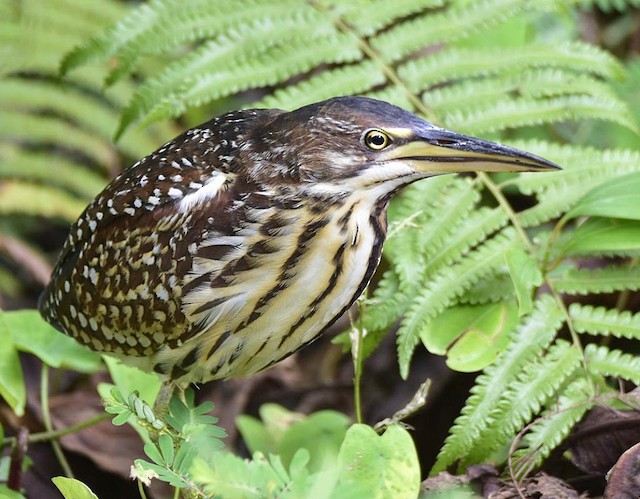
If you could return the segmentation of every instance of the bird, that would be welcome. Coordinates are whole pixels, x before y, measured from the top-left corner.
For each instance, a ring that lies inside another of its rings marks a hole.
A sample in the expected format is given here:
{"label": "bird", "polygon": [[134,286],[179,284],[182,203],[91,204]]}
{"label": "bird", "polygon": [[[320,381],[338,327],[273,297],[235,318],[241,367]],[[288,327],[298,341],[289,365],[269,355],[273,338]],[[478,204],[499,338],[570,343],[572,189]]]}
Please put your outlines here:
{"label": "bird", "polygon": [[164,379],[188,384],[251,375],[267,368],[316,339],[344,313],[364,291],[379,264],[387,228],[387,208],[394,194],[413,182],[437,175],[458,172],[548,172],[560,168],[550,161],[517,149],[443,129],[396,105],[366,97],[344,95],[293,110],[248,109],[229,112],[184,132],[118,175],[87,207],[71,228],[51,278],[40,299],[38,308],[46,321],[93,350],[118,357],[127,364],[158,373]]}

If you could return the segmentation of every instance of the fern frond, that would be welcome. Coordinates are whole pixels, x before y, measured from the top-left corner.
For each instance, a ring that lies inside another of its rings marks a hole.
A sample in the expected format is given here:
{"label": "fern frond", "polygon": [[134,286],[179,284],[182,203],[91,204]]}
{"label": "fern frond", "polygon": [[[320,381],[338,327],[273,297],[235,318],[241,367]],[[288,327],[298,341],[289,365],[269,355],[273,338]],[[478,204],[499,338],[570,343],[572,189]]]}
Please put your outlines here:
{"label": "fern frond", "polygon": [[[15,180],[2,182],[2,196],[0,196],[0,215],[29,215],[62,220],[67,225],[75,221],[85,208],[87,202],[78,199],[58,189]],[[29,202],[25,203],[26,198]]]}
{"label": "fern frond", "polygon": [[476,106],[479,101],[486,105],[500,100],[507,94],[515,94],[528,98],[556,97],[562,95],[589,95],[605,99],[618,100],[610,86],[587,74],[576,74],[563,68],[533,68],[514,75],[502,75],[480,79],[464,80],[446,87],[427,91],[422,94],[422,100],[440,113],[447,113]]}
{"label": "fern frond", "polygon": [[[421,203],[412,204],[413,208],[421,207],[420,216],[415,221],[415,226],[406,227],[397,237],[392,237],[388,240],[387,251],[401,280],[405,282],[411,282],[424,272],[425,264],[434,253],[439,250],[445,238],[456,232],[458,226],[471,212],[480,197],[472,182],[468,179],[454,179],[435,193],[430,185],[433,196],[424,196]],[[425,199],[429,200],[425,207]]]}
{"label": "fern frond", "polygon": [[408,301],[411,299],[400,292],[400,280],[396,273],[392,270],[387,270],[384,273],[372,295],[367,301],[366,314],[361,318],[364,329],[369,332],[380,333],[388,331],[393,324],[398,320],[401,315],[400,310],[407,308],[399,305],[401,301]]}
{"label": "fern frond", "polygon": [[350,2],[343,7],[344,11],[343,16],[345,20],[360,36],[371,36],[376,32],[388,26],[394,25],[397,20],[429,9],[433,9],[444,6],[445,0],[397,0],[393,2],[386,0],[360,0]]}
{"label": "fern frond", "polygon": [[38,183],[55,185],[79,194],[87,200],[92,199],[104,187],[106,180],[101,176],[89,170],[84,166],[63,157],[49,153],[27,151],[18,149],[14,150],[0,146],[0,160],[2,164],[0,171],[0,179],[20,179]]}
{"label": "fern frond", "polygon": [[327,99],[342,94],[361,94],[385,82],[386,77],[380,65],[371,61],[366,61],[326,71],[297,83],[275,91],[251,107],[261,107],[295,109],[319,100]]}
{"label": "fern frond", "polygon": [[459,299],[460,302],[474,305],[493,302],[506,301],[515,296],[515,291],[512,278],[508,273],[500,272],[481,280],[473,286],[464,294]]}
{"label": "fern frond", "polygon": [[[225,2],[218,2],[214,11],[209,9],[207,0],[192,0],[188,4],[175,0],[157,0],[140,5],[114,26],[85,45],[75,49],[66,56],[61,67],[63,74],[79,66],[94,62],[105,61],[112,57],[125,53],[120,62],[122,66],[132,69],[141,54],[154,50],[160,43],[165,50],[205,37],[217,35],[228,26],[247,18],[247,13],[263,4],[271,2],[229,0]],[[217,19],[212,18],[214,12],[218,15]]]}
{"label": "fern frond", "polygon": [[563,170],[547,176],[536,176],[528,174],[520,175],[509,183],[516,185],[521,192],[528,195],[548,190],[553,190],[549,197],[557,195],[564,197],[564,193],[570,193],[577,190],[580,197],[597,184],[612,178],[636,171],[640,171],[640,152],[628,150],[600,150],[590,147],[573,146],[567,145],[560,146],[549,142],[531,141],[514,141],[511,145],[533,151],[542,156],[550,158],[563,166]]}
{"label": "fern frond", "polygon": [[512,339],[506,351],[502,352],[494,364],[490,366],[477,378],[476,383],[460,415],[456,420],[431,472],[432,475],[444,470],[467,454],[469,447],[488,425],[493,411],[504,393],[512,384],[525,366],[550,344],[563,321],[563,313],[550,296],[544,296],[536,301],[535,309],[518,330],[512,335]]}
{"label": "fern frond", "polygon": [[596,119],[615,122],[636,132],[637,126],[626,104],[617,99],[586,95],[571,95],[541,100],[529,98],[508,99],[504,98],[493,104],[478,106],[450,113],[444,113],[443,120],[447,125],[472,134],[491,132],[512,128],[569,120]]}
{"label": "fern frond", "polygon": [[640,384],[640,357],[622,352],[619,350],[610,350],[605,346],[600,347],[594,344],[589,344],[585,349],[585,354],[588,366],[590,371],[605,376],[609,376],[619,378],[630,381],[637,385]]}
{"label": "fern frond", "polygon": [[450,42],[496,25],[519,13],[527,6],[527,2],[522,0],[477,0],[479,1],[454,3],[450,8],[441,13],[421,16],[417,18],[400,24],[372,40],[372,46],[386,61],[396,61],[417,50],[422,47],[445,41]]}
{"label": "fern frond", "polygon": [[421,329],[456,298],[461,295],[484,276],[488,275],[497,267],[504,264],[504,251],[513,246],[515,239],[515,233],[511,228],[507,228],[490,240],[481,245],[458,264],[445,268],[426,284],[425,289],[415,298],[406,315],[398,332],[398,355],[401,375],[406,378],[410,361],[415,347],[418,343]]}
{"label": "fern frond", "polygon": [[516,475],[520,477],[523,469],[530,468],[532,464],[537,466],[563,441],[573,428],[576,423],[580,421],[586,412],[593,407],[594,403],[592,395],[592,390],[587,379],[583,377],[577,377],[574,381],[570,382],[557,399],[557,403],[545,410],[541,417],[537,420],[523,440],[524,448],[518,449],[512,457],[516,471]]}
{"label": "fern frond", "polygon": [[148,114],[145,123],[181,114],[189,106],[195,106],[251,88],[274,85],[297,74],[305,72],[322,63],[342,63],[356,61],[360,56],[360,50],[348,35],[336,34],[333,36],[314,40],[314,51],[308,51],[301,48],[309,40],[266,47],[249,58],[243,55],[247,46],[253,47],[261,42],[261,37],[219,40],[207,43],[189,57],[169,67],[158,77],[151,80],[135,94],[130,104],[123,112],[120,129]]}
{"label": "fern frond", "polygon": [[617,11],[622,12],[632,7],[636,7],[640,6],[640,0],[580,0],[579,5],[586,7],[596,6],[605,12]]}
{"label": "fern frond", "polygon": [[610,293],[616,291],[621,291],[627,289],[633,291],[640,289],[640,267],[609,266],[609,267],[594,269],[584,269],[570,268],[557,277],[551,275],[550,279],[557,291],[570,294],[586,295],[592,293]]}
{"label": "fern frond", "polygon": [[620,311],[603,307],[595,307],[573,303],[569,308],[569,313],[575,329],[579,332],[595,335],[599,335],[603,334],[632,339],[640,339],[640,314],[633,315],[627,311]]}
{"label": "fern frond", "polygon": [[506,225],[507,217],[502,209],[481,207],[472,212],[441,245],[432,252],[421,272],[423,281],[430,279],[437,272],[464,256],[474,247],[489,236]]}
{"label": "fern frond", "polygon": [[534,68],[561,68],[565,71],[571,71],[577,74],[592,74],[609,79],[621,78],[624,74],[623,66],[611,55],[595,46],[577,42],[570,42],[556,45],[529,45],[512,49],[465,49],[457,48],[445,49],[438,53],[407,62],[399,67],[398,73],[413,92],[421,92],[438,83],[465,78],[503,74],[511,75]]}
{"label": "fern frond", "polygon": [[27,144],[53,144],[83,153],[86,157],[91,158],[98,164],[109,164],[113,153],[109,146],[99,138],[88,132],[53,117],[37,116],[11,111],[3,111],[0,123],[0,136]]}
{"label": "fern frond", "polygon": [[545,354],[524,366],[516,379],[509,386],[490,415],[486,426],[467,451],[460,465],[464,468],[472,464],[485,462],[494,452],[514,438],[519,429],[532,419],[534,415],[538,414],[545,403],[549,400],[580,365],[582,354],[575,346],[565,341],[559,340],[551,346]]}
{"label": "fern frond", "polygon": [[[61,127],[66,126],[64,122],[69,122],[84,132],[92,132],[108,142],[119,119],[119,110],[116,103],[89,94],[86,88],[62,85],[58,82],[44,79],[30,79],[13,76],[0,80],[0,104],[3,109],[10,110],[19,110],[27,114],[34,114],[44,112],[59,117]],[[119,145],[122,151],[134,157],[138,156],[143,153],[152,151],[157,145],[157,138],[153,138],[149,133],[133,133],[126,137]]]}

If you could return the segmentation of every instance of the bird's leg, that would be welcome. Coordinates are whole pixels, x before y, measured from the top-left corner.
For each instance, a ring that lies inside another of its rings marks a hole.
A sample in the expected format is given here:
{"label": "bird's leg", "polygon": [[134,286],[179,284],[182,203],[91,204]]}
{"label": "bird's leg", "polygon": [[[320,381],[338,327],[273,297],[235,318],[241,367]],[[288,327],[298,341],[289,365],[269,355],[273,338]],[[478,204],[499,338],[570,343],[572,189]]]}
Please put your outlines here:
{"label": "bird's leg", "polygon": [[154,413],[157,415],[162,415],[168,412],[168,406],[170,402],[174,392],[176,385],[171,380],[167,380],[162,383],[160,390],[157,395],[153,408]]}
{"label": "bird's leg", "polygon": [[178,396],[183,403],[185,402],[185,398],[184,393],[189,384],[174,381],[166,380],[162,384],[155,401],[153,408],[155,415],[162,415],[168,412],[168,406],[174,394]]}

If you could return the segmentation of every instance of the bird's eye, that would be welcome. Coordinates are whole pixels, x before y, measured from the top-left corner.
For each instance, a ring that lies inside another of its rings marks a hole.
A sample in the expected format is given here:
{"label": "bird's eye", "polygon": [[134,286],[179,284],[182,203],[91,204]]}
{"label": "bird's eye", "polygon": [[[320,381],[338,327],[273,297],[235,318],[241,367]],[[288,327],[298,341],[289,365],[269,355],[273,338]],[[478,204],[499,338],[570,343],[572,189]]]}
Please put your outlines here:
{"label": "bird's eye", "polygon": [[377,129],[373,129],[366,132],[364,136],[364,142],[366,146],[373,150],[381,150],[388,146],[391,142],[391,138],[385,133]]}

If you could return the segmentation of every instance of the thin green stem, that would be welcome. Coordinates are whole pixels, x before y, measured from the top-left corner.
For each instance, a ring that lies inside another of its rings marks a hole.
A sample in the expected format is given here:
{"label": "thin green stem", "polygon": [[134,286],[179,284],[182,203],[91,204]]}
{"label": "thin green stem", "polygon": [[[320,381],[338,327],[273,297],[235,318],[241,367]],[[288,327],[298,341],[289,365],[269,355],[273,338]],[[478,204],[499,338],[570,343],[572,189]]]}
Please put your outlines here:
{"label": "thin green stem", "polygon": [[[109,419],[113,416],[109,413],[103,412],[93,417],[69,427],[57,430],[47,431],[38,433],[30,434],[28,438],[28,443],[35,443],[56,440],[64,436],[75,433]],[[16,437],[7,437],[2,440],[2,446],[10,446],[16,444]]]}
{"label": "thin green stem", "polygon": [[[49,367],[43,363],[41,369],[40,400],[43,420],[46,430],[50,432],[54,431],[53,428],[49,407]],[[60,444],[57,439],[51,440],[51,445],[55,455],[61,466],[65,475],[70,478],[74,478],[74,476],[70,466],[63,452]]]}
{"label": "thin green stem", "polygon": [[361,397],[361,381],[364,361],[363,356],[363,344],[365,333],[363,326],[363,319],[366,307],[366,299],[361,298],[357,301],[358,311],[358,317],[356,322],[352,324],[352,342],[354,369],[354,405],[355,419],[357,423],[363,423]]}
{"label": "thin green stem", "polygon": [[146,493],[145,493],[143,484],[141,480],[139,479],[137,480],[138,488],[141,499],[147,499]]}

